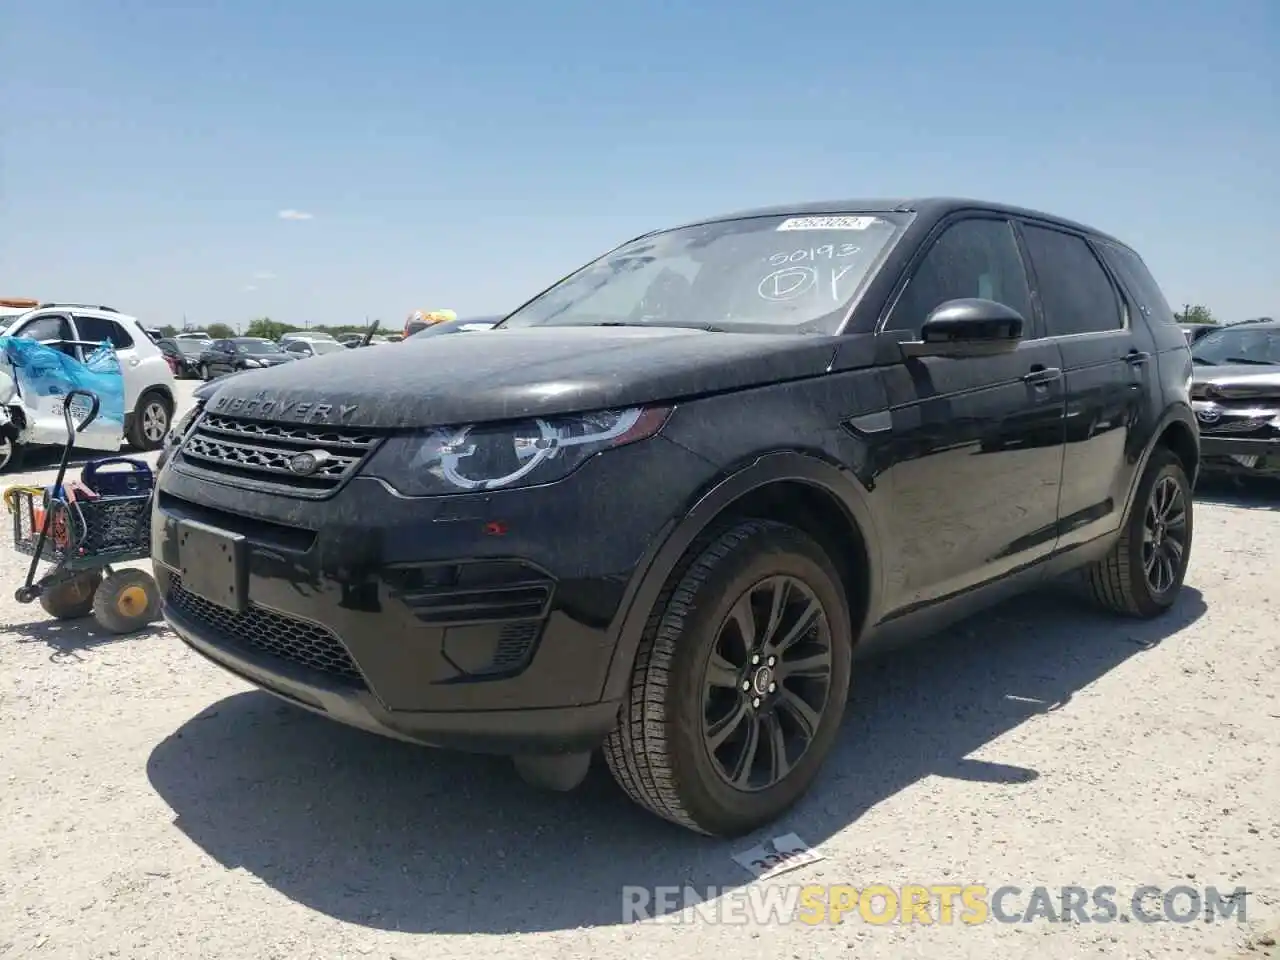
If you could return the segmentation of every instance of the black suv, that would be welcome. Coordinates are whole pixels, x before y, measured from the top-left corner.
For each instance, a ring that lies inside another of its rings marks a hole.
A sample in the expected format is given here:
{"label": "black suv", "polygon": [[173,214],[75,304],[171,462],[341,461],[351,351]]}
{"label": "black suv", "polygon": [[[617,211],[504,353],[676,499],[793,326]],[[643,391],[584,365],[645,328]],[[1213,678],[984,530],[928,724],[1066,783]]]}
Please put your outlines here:
{"label": "black suv", "polygon": [[240,375],[206,390],[201,411],[181,428],[158,483],[152,547],[167,619],[190,646],[235,674],[295,704],[365,729],[433,745],[511,754],[527,779],[567,790],[580,780],[596,747],[629,796],[667,820],[713,835],[738,835],[773,820],[808,789],[842,724],[854,649],[903,631],[925,631],[1067,571],[1084,570],[1099,601],[1121,614],[1153,618],[1175,603],[1189,559],[1199,436],[1188,393],[1193,368],[1185,339],[1151,275],[1133,249],[1092,229],[1039,213],[968,200],[831,202],[745,212],[648,234],[620,246],[537,295],[487,333],[408,340],[396,350],[357,351]]}
{"label": "black suv", "polygon": [[1225,326],[1199,339],[1191,350],[1195,369],[1191,394],[1202,437],[1203,473],[1242,476],[1280,476],[1280,321],[1264,318]]}

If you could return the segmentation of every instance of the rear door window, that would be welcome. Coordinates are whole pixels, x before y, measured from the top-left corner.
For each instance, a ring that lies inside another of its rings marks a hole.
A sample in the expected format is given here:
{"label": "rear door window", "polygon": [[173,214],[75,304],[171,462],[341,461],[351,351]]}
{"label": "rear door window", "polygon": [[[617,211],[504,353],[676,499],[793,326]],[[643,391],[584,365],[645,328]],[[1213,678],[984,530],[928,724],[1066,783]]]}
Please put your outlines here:
{"label": "rear door window", "polygon": [[1022,229],[1034,270],[1044,312],[1047,334],[1052,337],[1115,331],[1124,328],[1124,319],[1118,294],[1110,278],[1087,242],[1079,236],[1058,230],[1027,224]]}
{"label": "rear door window", "polygon": [[86,316],[76,316],[75,322],[79,335],[78,339],[85,342],[93,343],[110,342],[116,350],[133,348],[134,340],[119,323],[105,318]]}

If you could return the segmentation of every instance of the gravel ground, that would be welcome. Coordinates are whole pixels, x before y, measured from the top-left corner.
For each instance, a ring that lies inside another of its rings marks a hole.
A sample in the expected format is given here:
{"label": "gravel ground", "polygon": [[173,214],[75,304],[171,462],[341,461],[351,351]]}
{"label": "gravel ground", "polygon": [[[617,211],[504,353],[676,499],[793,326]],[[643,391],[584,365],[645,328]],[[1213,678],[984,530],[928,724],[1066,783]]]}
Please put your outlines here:
{"label": "gravel ground", "polygon": [[[1015,958],[1276,956],[1267,934],[1280,916],[1280,796],[1275,573],[1280,526],[1274,492],[1212,493],[1200,502],[1190,582],[1176,610],[1157,623],[1118,622],[1081,607],[1069,591],[1054,589],[1019,600],[940,636],[859,665],[845,734],[811,796],[768,836],[794,831],[826,857],[773,883],[1117,887],[1120,901],[1137,885],[1247,887],[1247,922],[871,925],[854,916],[839,925],[623,922],[623,886],[739,887],[751,878],[729,857],[751,844],[708,841],[667,826],[628,804],[597,762],[585,787],[569,795],[544,794],[520,784],[505,761],[439,753],[351,731],[283,705],[200,660],[163,628],[124,639],[100,636],[83,623],[58,624],[11,599],[26,570],[22,557],[0,554],[0,824],[0,957],[436,958],[474,952],[489,958],[672,958],[731,953],[738,960],[850,956]],[[51,479],[52,469],[6,480]]]}

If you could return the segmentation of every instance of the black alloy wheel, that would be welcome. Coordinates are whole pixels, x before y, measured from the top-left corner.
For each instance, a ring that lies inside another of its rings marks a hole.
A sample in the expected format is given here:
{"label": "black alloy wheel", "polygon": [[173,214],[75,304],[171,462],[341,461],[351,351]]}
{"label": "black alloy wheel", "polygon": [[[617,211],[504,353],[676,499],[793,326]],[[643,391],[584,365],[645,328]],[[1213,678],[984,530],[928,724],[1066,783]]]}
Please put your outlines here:
{"label": "black alloy wheel", "polygon": [[813,743],[829,696],[834,663],[830,625],[822,603],[808,586],[793,577],[774,575],[754,584],[738,599],[720,627],[707,661],[703,699],[703,742],[717,772],[730,786],[743,791],[765,790],[781,782]]}

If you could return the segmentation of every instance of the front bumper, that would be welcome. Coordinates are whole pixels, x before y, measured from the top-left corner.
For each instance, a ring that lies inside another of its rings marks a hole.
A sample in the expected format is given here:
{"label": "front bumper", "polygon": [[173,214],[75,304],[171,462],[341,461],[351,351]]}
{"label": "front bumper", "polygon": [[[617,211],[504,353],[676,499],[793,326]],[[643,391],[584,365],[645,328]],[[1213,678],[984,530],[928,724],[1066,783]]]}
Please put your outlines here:
{"label": "front bumper", "polygon": [[1253,475],[1280,475],[1280,438],[1246,438],[1206,435],[1202,433],[1200,438],[1201,472]]}
{"label": "front bumper", "polygon": [[[614,728],[620,703],[602,697],[616,643],[621,603],[637,563],[683,505],[655,491],[652,477],[662,475],[664,490],[696,490],[708,465],[678,446],[658,438],[591,460],[563,482],[539,488],[444,498],[405,498],[373,478],[357,477],[327,500],[305,500],[253,492],[182,473],[180,461],[165,466],[154,505],[152,554],[166,618],[186,644],[232,673],[280,697],[353,726],[430,745],[497,753],[543,753],[592,749]],[[228,573],[211,577],[215,557]]]}

